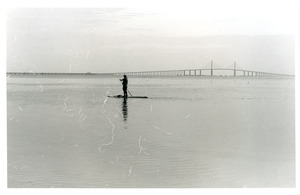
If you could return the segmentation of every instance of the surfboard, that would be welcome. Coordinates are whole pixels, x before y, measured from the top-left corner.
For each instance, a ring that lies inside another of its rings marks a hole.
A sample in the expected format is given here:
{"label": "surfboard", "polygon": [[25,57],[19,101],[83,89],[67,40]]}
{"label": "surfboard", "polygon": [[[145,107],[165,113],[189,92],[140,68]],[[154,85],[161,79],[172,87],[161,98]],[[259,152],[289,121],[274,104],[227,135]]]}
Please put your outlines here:
{"label": "surfboard", "polygon": [[[149,98],[146,96],[128,96],[126,97],[124,98]],[[114,96],[109,96],[107,97],[114,98],[123,98],[125,97],[121,95],[116,95]]]}

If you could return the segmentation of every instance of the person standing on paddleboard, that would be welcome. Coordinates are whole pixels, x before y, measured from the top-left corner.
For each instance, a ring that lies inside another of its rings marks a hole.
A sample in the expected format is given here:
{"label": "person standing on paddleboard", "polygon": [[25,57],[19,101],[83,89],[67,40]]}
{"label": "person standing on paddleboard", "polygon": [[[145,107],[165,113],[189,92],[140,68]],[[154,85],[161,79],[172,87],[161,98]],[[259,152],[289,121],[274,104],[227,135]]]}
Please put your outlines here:
{"label": "person standing on paddleboard", "polygon": [[123,88],[124,97],[127,97],[127,90],[128,80],[126,75],[124,73],[124,78],[119,80],[122,82]]}

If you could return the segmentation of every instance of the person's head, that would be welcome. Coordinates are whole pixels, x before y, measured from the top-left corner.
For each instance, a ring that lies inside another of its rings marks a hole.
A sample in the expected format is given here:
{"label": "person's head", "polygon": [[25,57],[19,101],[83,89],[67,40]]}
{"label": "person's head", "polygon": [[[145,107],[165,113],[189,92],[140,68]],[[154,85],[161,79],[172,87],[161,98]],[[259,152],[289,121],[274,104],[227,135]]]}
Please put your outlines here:
{"label": "person's head", "polygon": [[125,79],[127,77],[125,73],[124,76]]}

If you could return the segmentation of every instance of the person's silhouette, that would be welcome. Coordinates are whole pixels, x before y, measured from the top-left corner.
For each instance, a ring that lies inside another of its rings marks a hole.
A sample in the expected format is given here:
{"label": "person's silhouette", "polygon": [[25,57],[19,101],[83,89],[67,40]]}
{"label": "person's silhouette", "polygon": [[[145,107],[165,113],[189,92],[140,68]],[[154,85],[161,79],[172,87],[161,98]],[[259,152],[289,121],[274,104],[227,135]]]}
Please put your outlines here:
{"label": "person's silhouette", "polygon": [[120,79],[120,81],[122,81],[123,88],[123,92],[124,96],[122,97],[127,98],[127,90],[128,80],[126,75],[124,73],[124,75],[123,79]]}

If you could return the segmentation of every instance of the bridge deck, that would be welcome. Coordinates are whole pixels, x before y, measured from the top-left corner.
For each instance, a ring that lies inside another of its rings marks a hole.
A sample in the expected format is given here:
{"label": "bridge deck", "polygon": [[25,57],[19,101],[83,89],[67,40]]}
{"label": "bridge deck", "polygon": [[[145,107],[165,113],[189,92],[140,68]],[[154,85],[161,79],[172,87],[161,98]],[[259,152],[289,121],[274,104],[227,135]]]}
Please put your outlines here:
{"label": "bridge deck", "polygon": [[174,70],[152,71],[127,72],[109,73],[48,73],[26,72],[7,72],[7,75],[113,75],[117,76],[125,74],[132,76],[227,76],[250,77],[274,77],[279,78],[296,77],[293,75],[283,74],[277,73],[273,73],[257,71],[239,69],[221,68],[205,68],[201,69],[194,69]]}

